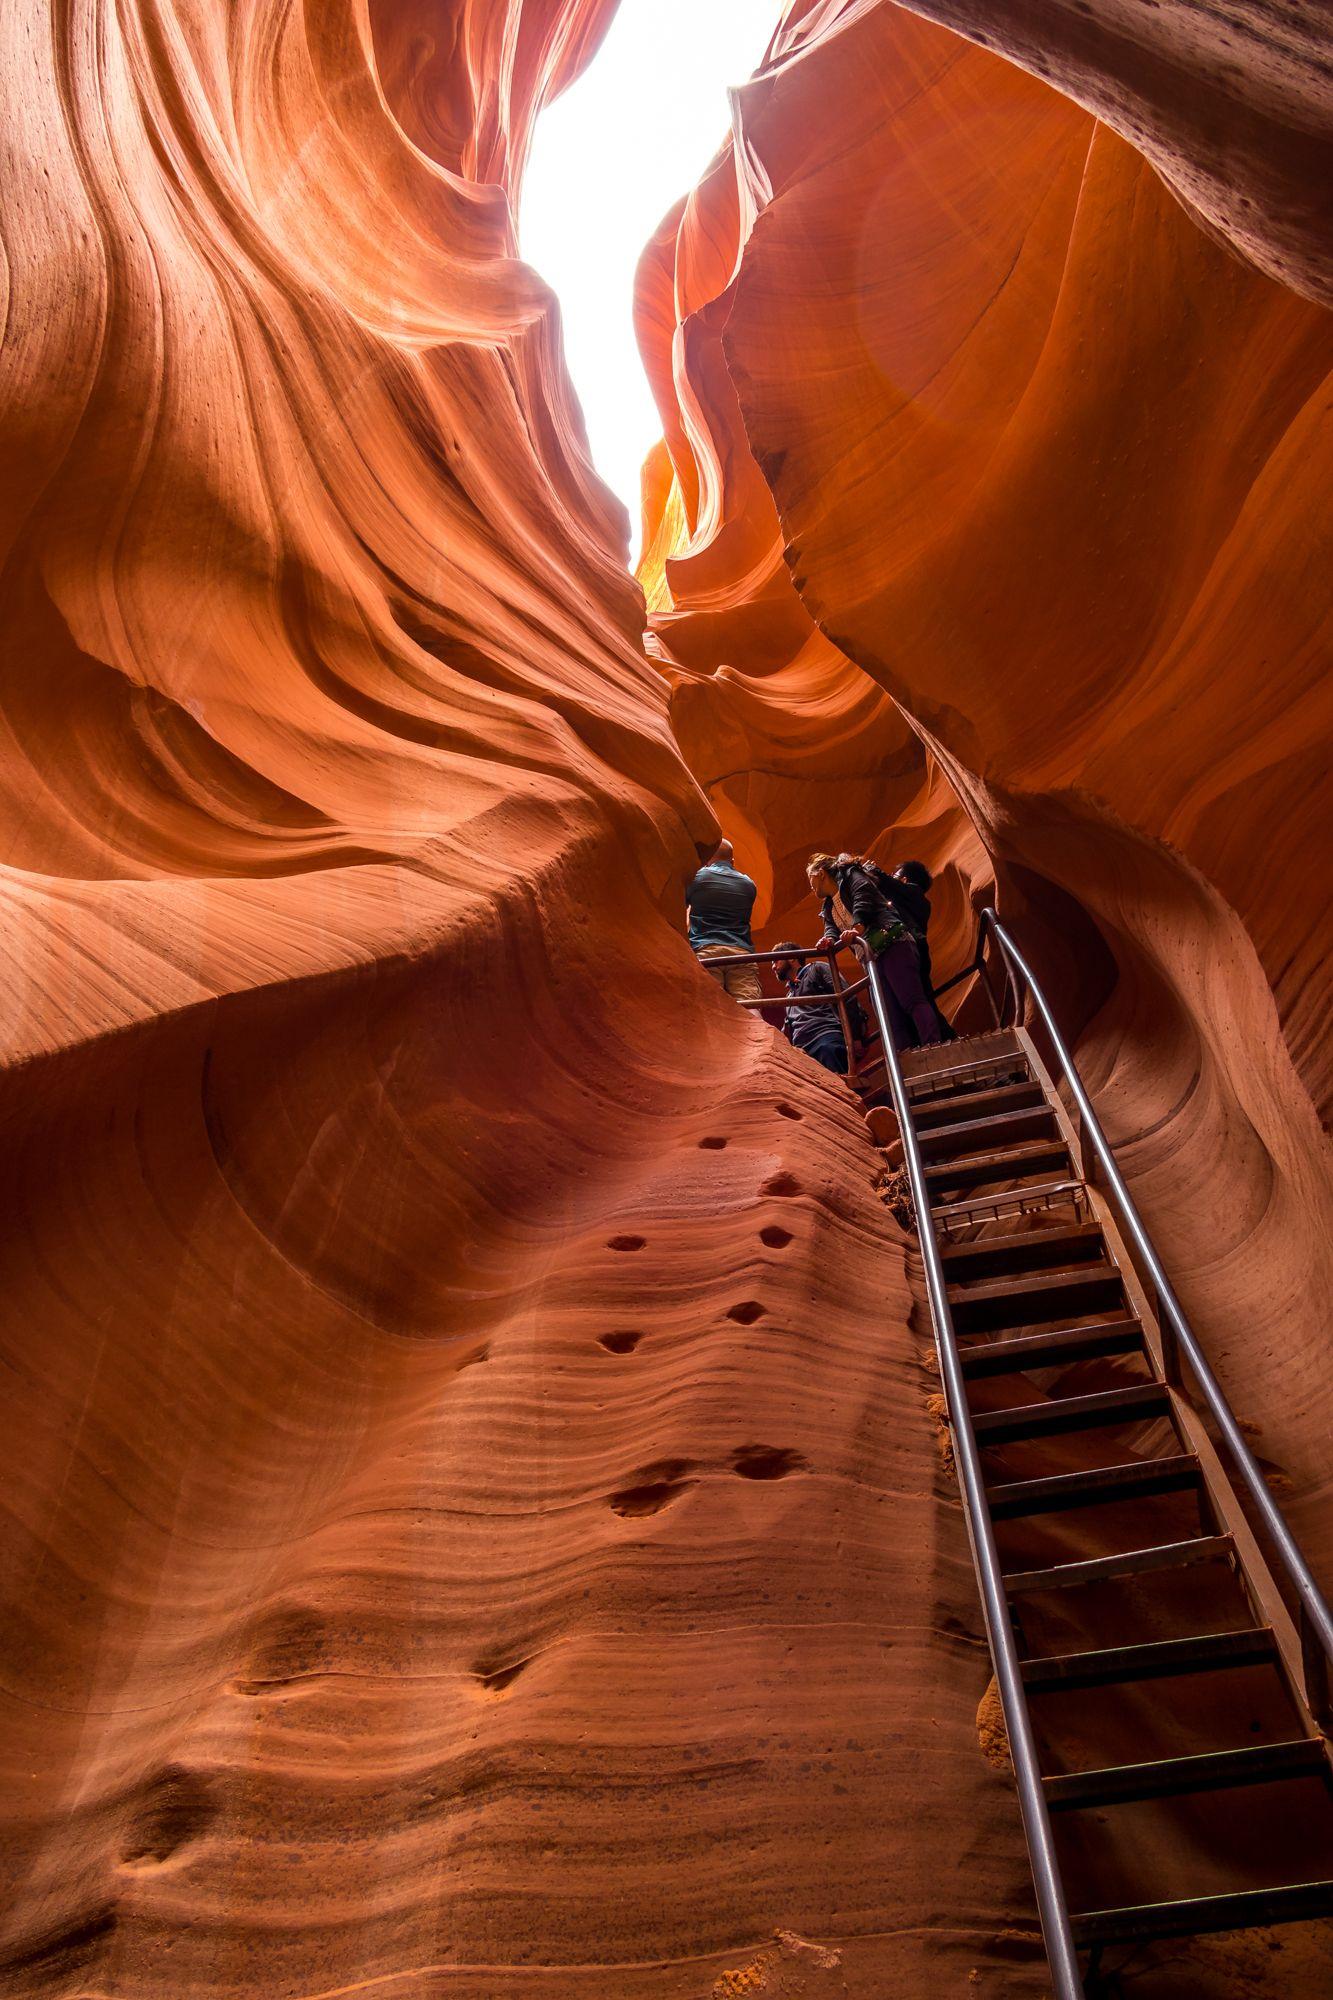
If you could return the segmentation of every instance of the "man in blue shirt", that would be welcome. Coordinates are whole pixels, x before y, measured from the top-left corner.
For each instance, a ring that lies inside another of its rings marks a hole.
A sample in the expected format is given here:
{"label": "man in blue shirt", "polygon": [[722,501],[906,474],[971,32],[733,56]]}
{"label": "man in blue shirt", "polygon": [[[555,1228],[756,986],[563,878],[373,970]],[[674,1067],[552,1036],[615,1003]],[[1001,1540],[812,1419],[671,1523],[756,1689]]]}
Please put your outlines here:
{"label": "man in blue shirt", "polygon": [[689,919],[688,937],[691,948],[734,999],[761,1000],[764,996],[756,966],[727,968],[723,962],[728,958],[755,952],[749,921],[758,890],[752,879],[734,867],[732,843],[722,840],[711,862],[698,870],[686,891]]}

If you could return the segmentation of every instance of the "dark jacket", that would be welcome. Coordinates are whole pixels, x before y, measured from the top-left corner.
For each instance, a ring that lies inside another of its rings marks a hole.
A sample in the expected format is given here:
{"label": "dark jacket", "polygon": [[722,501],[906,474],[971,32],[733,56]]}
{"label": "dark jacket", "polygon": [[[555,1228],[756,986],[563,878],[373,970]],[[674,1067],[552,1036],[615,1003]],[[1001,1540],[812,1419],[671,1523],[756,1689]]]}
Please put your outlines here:
{"label": "dark jacket", "polygon": [[[788,1007],[783,1014],[782,1032],[795,1047],[807,1050],[823,1039],[843,1040],[840,1016],[834,1006]],[[834,990],[831,969],[825,959],[806,961],[788,990],[795,995],[832,994]],[[866,1031],[865,1017],[857,1000],[853,999],[846,1004],[853,1036],[864,1039]]]}
{"label": "dark jacket", "polygon": [[928,930],[931,913],[929,894],[912,884],[902,882],[872,865],[871,871],[881,892],[917,941],[924,987],[928,995],[933,996]]}
{"label": "dark jacket", "polygon": [[[884,931],[894,934],[909,927],[905,920],[891,904],[880,885],[881,873],[858,861],[835,865],[829,870],[838,884],[840,897],[856,923],[862,926],[868,936]],[[834,943],[840,939],[841,931],[833,912],[833,898],[825,897],[822,909],[825,936]]]}

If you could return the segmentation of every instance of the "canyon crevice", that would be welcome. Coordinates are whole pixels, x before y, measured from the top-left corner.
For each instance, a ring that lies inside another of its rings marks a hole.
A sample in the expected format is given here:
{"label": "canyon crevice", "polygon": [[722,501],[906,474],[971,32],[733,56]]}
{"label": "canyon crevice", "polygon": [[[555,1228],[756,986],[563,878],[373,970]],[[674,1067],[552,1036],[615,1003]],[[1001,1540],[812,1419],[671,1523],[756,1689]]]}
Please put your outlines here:
{"label": "canyon crevice", "polygon": [[[682,937],[683,886],[724,830],[760,886],[761,937],[812,926],[802,871],[811,847],[917,851],[937,870],[935,962],[956,965],[992,892],[1038,960],[1172,1270],[1314,1560],[1333,1577],[1332,1382],[1316,1307],[1333,1275],[1328,1141],[1329,365],[1326,79],[1317,34],[1243,7],[1232,52],[1208,11],[1165,5],[1130,37],[1116,5],[904,11],[881,0],[789,4],[712,167],[645,247],[635,314],[665,438],[646,469],[642,590],[626,571],[626,518],[593,470],[550,291],[518,255],[514,215],[535,118],[596,52],[610,0],[30,0],[0,21],[10,161],[3,198],[3,747],[5,1362],[9,1386],[0,1992],[17,2000],[710,1999],[732,1995],[1041,1995],[1047,1982],[1011,1782],[978,1720],[990,1672],[907,1236],[878,1197],[881,1163],[849,1094],[703,976]],[[1207,1939],[1156,1970],[1145,1997],[1227,1994],[1324,1991],[1330,1952],[1309,1926],[1280,1943]]]}

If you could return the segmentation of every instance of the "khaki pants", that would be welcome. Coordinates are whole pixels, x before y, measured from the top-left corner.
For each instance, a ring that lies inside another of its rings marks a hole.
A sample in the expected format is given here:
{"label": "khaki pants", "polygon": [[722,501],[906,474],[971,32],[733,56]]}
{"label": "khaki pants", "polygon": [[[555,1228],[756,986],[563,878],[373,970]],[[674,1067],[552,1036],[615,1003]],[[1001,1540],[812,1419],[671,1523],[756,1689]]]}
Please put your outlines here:
{"label": "khaki pants", "polygon": [[722,944],[700,945],[695,953],[732,998],[746,1000],[761,1000],[764,996],[757,967],[750,965],[728,968],[716,962],[731,957],[746,957],[741,948]]}

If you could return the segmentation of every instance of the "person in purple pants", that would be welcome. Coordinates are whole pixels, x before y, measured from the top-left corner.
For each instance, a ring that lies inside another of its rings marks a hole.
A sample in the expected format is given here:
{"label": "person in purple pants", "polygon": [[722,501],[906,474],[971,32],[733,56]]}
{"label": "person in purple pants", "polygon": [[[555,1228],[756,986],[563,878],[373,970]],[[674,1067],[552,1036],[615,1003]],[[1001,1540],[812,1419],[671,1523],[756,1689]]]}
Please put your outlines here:
{"label": "person in purple pants", "polygon": [[885,991],[895,1040],[899,1047],[923,1046],[943,1040],[945,1031],[940,1016],[925,987],[920,954],[915,936],[884,894],[869,866],[854,856],[817,854],[810,859],[806,873],[813,893],[822,900],[824,933],[832,942],[851,943],[863,939],[873,957]]}

